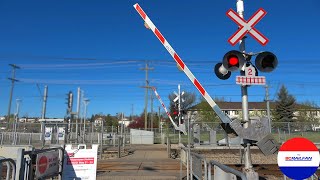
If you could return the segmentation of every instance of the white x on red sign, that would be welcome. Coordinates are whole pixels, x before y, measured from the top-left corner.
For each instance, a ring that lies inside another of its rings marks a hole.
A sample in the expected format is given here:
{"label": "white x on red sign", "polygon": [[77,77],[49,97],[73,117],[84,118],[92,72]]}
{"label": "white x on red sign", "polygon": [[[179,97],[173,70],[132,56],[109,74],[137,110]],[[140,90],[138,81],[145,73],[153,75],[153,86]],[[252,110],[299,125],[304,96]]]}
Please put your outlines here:
{"label": "white x on red sign", "polygon": [[233,21],[239,25],[239,28],[228,40],[229,43],[234,46],[236,44],[248,33],[254,38],[261,44],[264,46],[265,45],[270,41],[262,34],[256,29],[253,27],[266,15],[266,11],[264,9],[260,8],[248,21],[245,20],[237,14],[234,10],[230,9],[227,13],[227,16],[231,18]]}

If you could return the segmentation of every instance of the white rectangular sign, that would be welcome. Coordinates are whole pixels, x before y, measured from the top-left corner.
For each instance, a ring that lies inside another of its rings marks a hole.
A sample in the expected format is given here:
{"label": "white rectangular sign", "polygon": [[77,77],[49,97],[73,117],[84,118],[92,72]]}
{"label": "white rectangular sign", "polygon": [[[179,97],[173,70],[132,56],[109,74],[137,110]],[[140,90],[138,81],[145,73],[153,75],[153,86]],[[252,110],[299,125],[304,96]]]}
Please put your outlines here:
{"label": "white rectangular sign", "polygon": [[58,127],[58,140],[60,141],[64,141],[65,139],[65,127]]}
{"label": "white rectangular sign", "polygon": [[52,127],[45,127],[45,135],[44,139],[47,141],[51,141],[52,137]]}
{"label": "white rectangular sign", "polygon": [[96,180],[97,158],[98,146],[100,145],[96,144],[92,144],[92,149],[84,149],[72,148],[72,145],[66,145],[65,149],[67,154],[65,155],[63,168],[64,166],[63,175],[63,179],[71,179],[92,180]]}
{"label": "white rectangular sign", "polygon": [[35,175],[38,180],[38,178],[40,179],[43,177],[48,177],[52,175],[57,175],[55,174],[59,173],[59,163],[60,165],[59,156],[59,151],[57,150],[55,151],[53,151],[42,153],[37,154],[36,163],[36,168]]}
{"label": "white rectangular sign", "polygon": [[265,85],[266,81],[266,78],[263,76],[236,76],[236,84],[247,85]]}

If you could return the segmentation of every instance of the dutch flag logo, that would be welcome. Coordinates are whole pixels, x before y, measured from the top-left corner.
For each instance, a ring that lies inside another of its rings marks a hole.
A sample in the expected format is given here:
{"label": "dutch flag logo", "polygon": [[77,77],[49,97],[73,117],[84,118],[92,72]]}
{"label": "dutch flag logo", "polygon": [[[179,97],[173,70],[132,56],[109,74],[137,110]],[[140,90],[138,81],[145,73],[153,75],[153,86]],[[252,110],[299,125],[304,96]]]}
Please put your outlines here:
{"label": "dutch flag logo", "polygon": [[302,138],[298,137],[299,138],[293,138],[285,142],[280,148],[278,154],[278,165],[280,169],[284,174],[290,178],[298,180],[302,180],[308,178],[316,172],[319,166],[320,158],[319,151],[315,144],[306,138]]}

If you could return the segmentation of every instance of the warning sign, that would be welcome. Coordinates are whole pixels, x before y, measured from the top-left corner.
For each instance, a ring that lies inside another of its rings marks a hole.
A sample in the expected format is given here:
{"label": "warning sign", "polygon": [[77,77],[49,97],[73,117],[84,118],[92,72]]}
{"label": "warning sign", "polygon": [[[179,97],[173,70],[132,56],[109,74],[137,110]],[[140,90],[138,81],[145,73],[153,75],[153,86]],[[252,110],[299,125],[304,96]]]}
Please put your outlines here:
{"label": "warning sign", "polygon": [[92,180],[96,180],[97,158],[98,146],[100,145],[94,144],[93,144],[91,149],[72,148],[72,146],[67,144],[65,149],[67,154],[65,156],[64,160],[64,164],[63,179],[71,179]]}
{"label": "warning sign", "polygon": [[36,178],[40,178],[47,177],[51,175],[59,173],[59,151],[48,152],[42,153],[37,154],[36,163],[36,171],[35,176],[36,174]]}

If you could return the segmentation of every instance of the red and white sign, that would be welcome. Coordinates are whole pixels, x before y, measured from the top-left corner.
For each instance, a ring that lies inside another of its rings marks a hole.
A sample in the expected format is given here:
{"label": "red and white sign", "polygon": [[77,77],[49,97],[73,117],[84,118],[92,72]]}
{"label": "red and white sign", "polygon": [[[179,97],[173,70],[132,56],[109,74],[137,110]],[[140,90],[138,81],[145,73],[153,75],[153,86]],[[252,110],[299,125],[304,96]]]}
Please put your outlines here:
{"label": "red and white sign", "polygon": [[279,150],[277,159],[278,165],[281,171],[287,176],[292,179],[307,179],[315,173],[319,167],[320,160],[320,156],[319,151],[316,145],[311,141],[305,138],[299,137],[294,138],[290,139],[283,144],[282,145]]}
{"label": "red and white sign", "polygon": [[47,170],[48,160],[46,156],[41,156],[41,158],[39,159],[37,167],[40,174],[42,174]]}
{"label": "red and white sign", "polygon": [[236,76],[236,84],[247,85],[265,85],[266,81],[265,77],[263,76]]}
{"label": "red and white sign", "polygon": [[64,164],[63,179],[73,179],[92,180],[96,180],[97,158],[98,146],[100,145],[94,144],[92,145],[92,149],[85,149],[87,148],[82,149],[78,147],[79,148],[72,148],[72,145],[68,144],[65,149],[67,153],[64,159]]}
{"label": "red and white sign", "polygon": [[55,151],[53,152],[49,152],[41,153],[37,154],[36,163],[36,171],[35,175],[38,180],[38,178],[40,179],[45,177],[49,177],[51,175],[60,173],[59,172],[59,151]]}
{"label": "red and white sign", "polygon": [[260,8],[248,21],[245,20],[237,14],[234,10],[230,9],[227,13],[227,16],[231,18],[233,21],[239,25],[239,29],[228,39],[228,42],[233,46],[236,44],[248,33],[254,38],[261,44],[264,46],[265,45],[270,41],[265,37],[265,36],[256,29],[254,27],[266,14],[267,13],[264,9]]}

